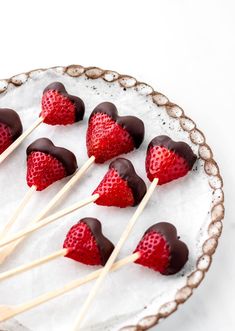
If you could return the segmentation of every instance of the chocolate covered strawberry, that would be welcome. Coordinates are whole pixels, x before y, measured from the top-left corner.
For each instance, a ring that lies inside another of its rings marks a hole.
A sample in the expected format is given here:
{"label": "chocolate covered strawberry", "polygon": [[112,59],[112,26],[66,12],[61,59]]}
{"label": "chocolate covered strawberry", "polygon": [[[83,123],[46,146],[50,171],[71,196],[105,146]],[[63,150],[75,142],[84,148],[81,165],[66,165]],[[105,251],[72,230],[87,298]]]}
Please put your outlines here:
{"label": "chocolate covered strawberry", "polygon": [[160,222],[150,227],[145,233],[138,245],[135,251],[140,253],[140,257],[134,262],[139,264],[152,269],[159,272],[164,275],[169,275],[174,274],[180,271],[186,263],[188,259],[188,249],[185,243],[178,239],[177,234],[176,228],[172,224],[165,222]]}
{"label": "chocolate covered strawberry", "polygon": [[117,156],[130,152],[141,145],[144,137],[144,125],[142,121],[136,117],[132,116],[119,116],[115,105],[109,102],[103,102],[96,107],[90,115],[87,133],[87,146],[88,156],[95,156],[95,161],[98,163],[102,163]]}
{"label": "chocolate covered strawberry", "polygon": [[43,119],[43,122],[52,125],[65,125],[72,124],[83,119],[85,110],[85,107],[83,102],[79,97],[68,94],[63,84],[59,82],[54,82],[46,87],[43,93],[42,100],[42,110],[40,115]]}
{"label": "chocolate covered strawberry", "polygon": [[176,142],[167,136],[162,135],[154,138],[150,143],[147,150],[146,161],[146,168],[147,176],[151,182],[154,178],[158,178],[158,184],[161,185],[184,176],[191,170],[197,158],[193,152],[189,145],[184,142]]}
{"label": "chocolate covered strawberry", "polygon": [[0,279],[2,280],[13,276],[31,269],[55,259],[63,256],[74,260],[81,263],[88,265],[100,265],[104,266],[112,253],[114,249],[114,245],[103,235],[102,230],[102,225],[97,219],[93,218],[82,218],[78,223],[71,227],[65,238],[63,245],[63,249],[58,250],[51,254],[40,259],[34,260],[20,268],[15,268],[6,273],[0,273]]}
{"label": "chocolate covered strawberry", "polygon": [[43,190],[56,181],[73,174],[77,168],[77,164],[75,155],[70,151],[64,148],[56,147],[49,139],[45,138],[40,138],[31,144],[27,149],[27,182],[28,186],[35,186],[39,192],[40,191]]}
{"label": "chocolate covered strawberry", "polygon": [[139,204],[146,192],[146,186],[144,182],[136,173],[134,168],[132,164],[129,160],[123,158],[119,158],[111,162],[108,171],[101,182],[92,194],[99,194],[99,198],[94,202],[99,205],[110,206],[122,207],[122,208]]}
{"label": "chocolate covered strawberry", "polygon": [[89,265],[105,265],[115,246],[102,234],[102,228],[101,224],[97,219],[93,218],[83,218],[75,225],[70,229],[65,239],[63,247],[69,250],[65,256],[82,263]]}
{"label": "chocolate covered strawberry", "polygon": [[4,152],[22,133],[23,127],[22,129],[22,124],[19,116],[14,110],[5,108],[0,108],[0,154]]}

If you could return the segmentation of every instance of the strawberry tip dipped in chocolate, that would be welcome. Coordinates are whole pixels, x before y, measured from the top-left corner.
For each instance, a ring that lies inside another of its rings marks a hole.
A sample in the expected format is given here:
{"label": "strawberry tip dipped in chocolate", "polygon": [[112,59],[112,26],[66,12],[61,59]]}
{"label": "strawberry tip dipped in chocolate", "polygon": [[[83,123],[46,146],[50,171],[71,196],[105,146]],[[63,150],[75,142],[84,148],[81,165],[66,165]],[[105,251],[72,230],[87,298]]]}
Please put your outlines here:
{"label": "strawberry tip dipped in chocolate", "polygon": [[71,227],[66,236],[63,244],[63,248],[48,255],[2,273],[0,273],[0,281],[16,275],[41,265],[49,262],[60,257],[66,257],[78,262],[88,265],[99,265],[104,266],[111,254],[114,249],[112,242],[103,235],[101,222],[95,218],[87,217],[82,219],[76,224]]}
{"label": "strawberry tip dipped in chocolate", "polygon": [[40,115],[43,119],[44,123],[52,125],[65,125],[72,124],[79,121],[83,119],[85,111],[85,106],[83,101],[79,97],[68,94],[63,84],[59,82],[53,82],[45,88],[42,98],[42,110]]}
{"label": "strawberry tip dipped in chocolate", "polygon": [[97,106],[92,112],[89,119],[86,139],[88,155],[89,157],[93,155],[96,163],[103,163],[106,161],[122,154],[128,153],[135,149],[139,148],[144,138],[144,123],[139,118],[132,116],[119,116],[116,106],[110,102],[103,102]]}
{"label": "strawberry tip dipped in chocolate", "polygon": [[46,138],[40,138],[33,142],[27,149],[27,183],[29,187],[34,186],[36,187],[38,191],[43,190],[53,183],[63,178],[72,175],[76,171],[77,167],[77,163],[75,155],[70,151],[64,148],[58,147],[53,144],[52,141]]}
{"label": "strawberry tip dipped in chocolate", "polygon": [[102,226],[99,220],[90,217],[81,219],[78,223],[71,228],[68,233],[64,242],[63,248],[69,249],[65,256],[81,263],[89,265],[100,265],[104,266],[112,252],[115,246],[103,235],[102,230]]}
{"label": "strawberry tip dipped in chocolate", "polygon": [[191,170],[197,158],[188,144],[184,142],[177,142],[173,141],[170,137],[163,135],[155,137],[149,144],[147,149],[146,162],[146,168],[147,176],[151,182],[154,178],[158,178],[158,184],[161,185],[184,176]]}
{"label": "strawberry tip dipped in chocolate", "polygon": [[178,238],[177,233],[175,226],[169,223],[165,222],[161,222],[155,224],[148,229],[145,233],[134,252],[134,253],[139,252],[141,256],[134,262],[141,265],[152,269],[159,272],[164,275],[171,275],[176,273],[180,271],[184,266],[188,260],[189,251],[187,245]]}
{"label": "strawberry tip dipped in chocolate", "polygon": [[23,129],[21,121],[19,116],[14,110],[6,108],[0,108],[0,154],[4,152],[22,133]]}
{"label": "strawberry tip dipped in chocolate", "polygon": [[109,164],[109,169],[103,179],[93,193],[94,194],[99,194],[99,198],[95,202],[96,204],[106,206],[114,206],[124,208],[130,206],[135,206],[139,204],[146,192],[146,186],[144,181],[139,177],[135,171],[134,167],[130,161],[124,158],[118,158]]}

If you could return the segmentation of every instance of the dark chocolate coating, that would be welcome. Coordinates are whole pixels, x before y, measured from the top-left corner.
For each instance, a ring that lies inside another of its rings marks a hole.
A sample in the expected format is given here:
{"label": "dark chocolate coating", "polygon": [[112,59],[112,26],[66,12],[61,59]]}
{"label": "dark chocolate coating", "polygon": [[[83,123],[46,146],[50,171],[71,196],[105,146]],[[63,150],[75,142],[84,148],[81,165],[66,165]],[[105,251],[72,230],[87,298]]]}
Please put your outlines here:
{"label": "dark chocolate coating", "polygon": [[101,259],[101,264],[104,266],[109,258],[111,254],[114,249],[114,246],[111,241],[110,241],[103,235],[101,222],[95,218],[84,218],[79,221],[84,223],[88,226],[92,233],[95,239],[100,253]]}
{"label": "dark chocolate coating", "polygon": [[134,206],[139,204],[146,192],[146,185],[144,181],[136,174],[134,167],[130,161],[124,158],[118,158],[116,159],[110,163],[109,168],[110,169],[115,169],[118,173],[121,178],[127,181],[128,186],[131,188],[133,194],[134,200]]}
{"label": "dark chocolate coating", "polygon": [[52,141],[47,138],[40,138],[35,141],[30,145],[28,147],[26,152],[28,157],[31,152],[35,152],[39,151],[50,155],[54,157],[58,160],[63,164],[66,171],[67,176],[72,175],[76,170],[78,168],[76,158],[74,154],[70,151],[67,149],[55,146],[52,142]]}
{"label": "dark chocolate coating", "polygon": [[10,129],[12,137],[12,141],[14,141],[22,134],[23,130],[22,124],[19,116],[14,110],[6,108],[0,108],[0,122],[8,126]]}
{"label": "dark chocolate coating", "polygon": [[138,148],[141,144],[143,142],[144,136],[145,131],[144,124],[139,118],[132,116],[119,116],[118,113],[116,106],[112,103],[108,102],[103,102],[98,105],[92,112],[90,116],[89,121],[94,114],[99,113],[105,113],[115,121],[121,126],[130,134],[133,139],[135,147]]}
{"label": "dark chocolate coating", "polygon": [[155,224],[148,229],[145,233],[145,234],[151,232],[149,231],[154,231],[161,234],[166,240],[169,246],[170,254],[170,259],[169,264],[165,271],[161,274],[168,275],[174,274],[180,271],[188,260],[188,257],[189,253],[187,245],[185,243],[178,239],[177,235],[177,231],[175,227],[175,226],[170,223],[165,222],[161,222]]}
{"label": "dark chocolate coating", "polygon": [[169,137],[165,135],[155,137],[149,144],[148,149],[148,151],[151,147],[156,146],[160,146],[164,147],[177,154],[185,159],[188,165],[190,170],[191,170],[197,158],[197,157],[193,152],[191,148],[187,143],[183,142],[176,142],[174,141]]}
{"label": "dark chocolate coating", "polygon": [[83,101],[79,97],[68,94],[63,84],[59,82],[54,82],[50,84],[44,89],[43,94],[48,91],[51,90],[55,90],[59,92],[61,94],[66,97],[72,102],[74,103],[75,107],[75,120],[76,122],[82,120],[84,116],[85,110],[85,106]]}

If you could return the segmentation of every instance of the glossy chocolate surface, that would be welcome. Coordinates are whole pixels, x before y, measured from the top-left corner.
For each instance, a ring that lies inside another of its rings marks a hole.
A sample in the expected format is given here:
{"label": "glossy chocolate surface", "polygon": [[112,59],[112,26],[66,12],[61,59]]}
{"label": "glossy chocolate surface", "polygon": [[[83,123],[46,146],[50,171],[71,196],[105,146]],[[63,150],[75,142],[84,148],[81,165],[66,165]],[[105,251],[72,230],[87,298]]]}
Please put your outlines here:
{"label": "glossy chocolate surface", "polygon": [[105,113],[126,130],[130,135],[133,139],[135,147],[138,148],[141,144],[143,142],[144,136],[145,131],[144,124],[140,119],[134,116],[119,116],[118,113],[116,106],[113,103],[109,102],[102,102],[92,111],[89,121],[93,115],[97,113]]}
{"label": "glossy chocolate surface", "polygon": [[54,157],[58,160],[63,164],[67,174],[67,176],[72,175],[76,170],[78,166],[77,165],[76,157],[75,156],[72,152],[67,149],[60,147],[55,146],[52,142],[52,141],[47,138],[40,138],[35,141],[28,147],[26,152],[28,157],[31,152],[35,152],[39,151],[50,155]]}
{"label": "glossy chocolate surface", "polygon": [[79,221],[85,223],[90,229],[96,241],[100,254],[101,258],[101,262],[103,266],[105,265],[111,254],[114,249],[114,246],[111,241],[110,241],[103,235],[102,231],[102,227],[101,223],[98,219],[94,218],[84,218]]}
{"label": "glossy chocolate surface", "polygon": [[154,138],[149,144],[148,149],[149,149],[154,146],[159,146],[164,147],[171,151],[172,151],[185,159],[188,165],[190,170],[191,170],[197,158],[197,157],[193,152],[191,148],[187,143],[183,142],[176,142],[174,141],[169,137],[165,135],[161,135]]}
{"label": "glossy chocolate surface", "polygon": [[22,134],[23,130],[22,124],[19,116],[14,110],[6,108],[0,108],[0,122],[8,126],[10,129],[12,137],[12,141],[14,141]]}
{"label": "glossy chocolate surface", "polygon": [[75,106],[75,120],[76,122],[82,120],[84,116],[85,110],[85,106],[83,101],[79,97],[68,94],[63,84],[59,82],[53,82],[44,89],[43,94],[50,90],[55,90],[70,100]]}
{"label": "glossy chocolate surface", "polygon": [[134,205],[138,205],[142,199],[146,192],[146,185],[144,181],[136,174],[134,167],[130,161],[124,158],[117,158],[117,159],[110,163],[109,169],[115,169],[118,173],[121,178],[127,181],[128,185],[131,189],[133,194],[134,200]]}
{"label": "glossy chocolate surface", "polygon": [[168,267],[167,266],[166,270],[161,274],[168,275],[174,274],[180,271],[188,260],[188,257],[189,253],[187,245],[185,243],[178,239],[177,235],[177,231],[175,227],[175,226],[170,223],[165,222],[162,222],[155,224],[148,229],[144,234],[154,231],[162,235],[165,239],[169,246],[170,254],[170,259]]}

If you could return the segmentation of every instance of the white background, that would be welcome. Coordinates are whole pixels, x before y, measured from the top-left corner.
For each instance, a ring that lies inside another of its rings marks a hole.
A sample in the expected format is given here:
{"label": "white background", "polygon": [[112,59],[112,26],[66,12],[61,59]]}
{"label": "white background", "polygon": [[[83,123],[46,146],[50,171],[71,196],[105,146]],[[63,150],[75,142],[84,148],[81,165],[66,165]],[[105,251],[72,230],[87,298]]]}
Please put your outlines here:
{"label": "white background", "polygon": [[0,14],[0,78],[5,78],[31,69],[58,65],[81,64],[85,66],[98,66],[134,76],[139,79],[148,83],[158,90],[169,96],[171,100],[182,106],[188,116],[195,120],[199,128],[204,132],[217,160],[224,178],[226,198],[226,216],[223,235],[211,268],[206,278],[190,300],[175,314],[155,329],[159,331],[179,330],[184,331],[231,331],[235,329],[234,303],[235,293],[234,281],[235,277],[234,249],[235,233],[234,207],[235,185],[235,154],[234,150],[235,102],[235,4],[233,0],[161,0],[124,0],[115,1],[105,0],[94,1],[84,0],[50,1],[46,0],[36,1],[1,1]]}

